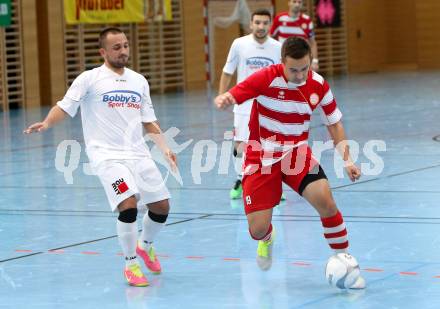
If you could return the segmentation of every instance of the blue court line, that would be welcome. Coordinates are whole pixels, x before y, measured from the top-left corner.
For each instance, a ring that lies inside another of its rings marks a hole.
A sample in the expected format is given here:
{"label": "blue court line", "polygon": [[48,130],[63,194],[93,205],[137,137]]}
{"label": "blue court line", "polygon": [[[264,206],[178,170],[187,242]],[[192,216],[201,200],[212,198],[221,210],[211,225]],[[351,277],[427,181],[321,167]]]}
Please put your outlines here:
{"label": "blue court line", "polygon": [[[387,277],[394,275],[399,276],[401,272],[412,271],[410,270],[422,266],[436,266],[440,265],[440,262],[413,261],[387,260],[370,260],[366,261],[360,260],[361,264],[368,264],[368,266],[362,265],[361,270],[373,267],[376,268],[380,267],[384,273],[387,272],[388,264],[394,265],[403,264],[416,265],[411,268],[406,270],[395,272],[395,271],[386,276]],[[303,262],[310,263],[309,267],[319,267],[324,266],[327,260],[310,258],[309,257],[289,256],[284,255],[282,256],[277,256],[273,259],[275,263],[280,262],[291,264],[297,262]],[[51,249],[30,253],[21,257],[25,257],[29,255],[44,254],[53,251],[75,247],[85,244],[118,237],[115,235],[102,238]],[[234,257],[243,260],[255,261],[255,255],[250,255],[244,256],[237,252],[237,256],[226,256],[229,257]],[[225,257],[225,255],[210,255],[205,253],[200,255],[205,259],[221,259]],[[185,253],[174,252],[170,254],[176,258],[182,258],[187,257]],[[178,224],[190,221],[196,220],[199,218],[189,218],[184,220],[171,223],[170,225]],[[425,277],[434,277],[423,273],[419,275]],[[109,253],[104,250],[103,252],[107,254],[112,254],[113,250]],[[69,254],[75,254],[75,252],[69,252]],[[249,242],[254,241],[249,238]],[[372,282],[374,282],[381,279],[377,279]]]}
{"label": "blue court line", "polygon": [[33,214],[25,213],[8,213],[2,212],[0,209],[0,217],[3,216],[26,216],[30,217],[35,216],[60,217],[80,217],[105,218],[112,218],[116,216],[106,215],[100,215],[80,214],[66,214],[46,213],[31,213]]}
{"label": "blue court line", "polygon": [[[0,217],[3,216],[24,216],[31,217],[35,216],[36,217],[40,216],[55,217],[72,217],[93,218],[116,218],[116,214],[112,213],[109,211],[107,215],[103,214],[86,214],[88,213],[80,214],[65,214],[49,213],[31,213],[33,214],[25,213],[5,213],[0,210]],[[169,219],[189,219],[187,218],[178,217],[172,216],[170,215]],[[142,218],[139,216],[138,220]],[[200,218],[203,219],[205,218]]]}
{"label": "blue court line", "polygon": [[33,169],[29,169],[25,171],[19,171],[15,172],[7,173],[0,174],[0,177],[16,175],[23,174],[31,173],[31,175],[33,171],[34,172],[47,169],[52,169],[56,168],[53,166],[49,166],[51,167],[44,167]]}
{"label": "blue court line", "polygon": [[378,180],[383,180],[387,178],[390,178],[398,176],[405,175],[412,173],[421,171],[433,168],[437,168],[440,167],[440,163],[437,164],[428,166],[415,169],[397,173],[378,177],[362,181],[358,181],[344,185],[333,187],[331,189],[335,190],[346,187],[350,187],[356,185],[362,184]]}
{"label": "blue court line", "polygon": [[[42,213],[35,213],[31,214],[27,213],[2,213],[0,210],[0,216],[36,216],[59,217],[88,217],[99,218],[97,217],[106,218],[114,218],[114,216],[108,215],[71,214]],[[355,223],[378,224],[408,224],[431,225],[440,225],[440,222],[429,222],[399,221],[381,221],[345,220],[346,223]],[[292,219],[274,218],[271,222],[322,222],[318,219]],[[199,218],[200,220],[223,221],[247,221],[247,218],[217,218],[209,217],[213,215],[206,215],[207,217]]]}
{"label": "blue court line", "polygon": [[[4,189],[29,189],[33,190],[34,189],[39,190],[43,189],[58,190],[71,190],[75,189],[88,190],[101,190],[103,186],[79,186],[75,185],[65,186],[24,186],[10,185],[6,185],[1,187]],[[346,190],[341,190],[338,188],[332,188],[335,192],[340,193],[392,193],[405,194],[403,193],[412,194],[416,193],[421,194],[440,194],[440,191],[428,190],[409,191],[389,190],[352,190],[354,189]],[[167,186],[168,190],[173,190],[190,191],[194,190],[207,191],[229,191],[231,187],[203,187],[185,186],[181,187]]]}
{"label": "blue court line", "polygon": [[[84,244],[87,244],[97,242],[104,240],[115,238],[118,236],[116,235],[111,235],[113,236],[109,236],[92,240],[82,242],[68,245],[60,247],[50,249],[43,251],[36,252],[28,254],[1,260],[0,259],[0,263],[15,260],[32,256],[37,255],[43,254],[49,251],[54,251],[73,247],[80,246]],[[200,216],[200,217],[184,219],[179,221],[168,223],[164,225],[168,226],[183,223],[203,218],[208,216],[210,215],[206,215],[204,216]],[[137,231],[141,233],[141,230]]]}
{"label": "blue court line", "polygon": [[56,145],[52,143],[50,144],[45,144],[37,146],[30,146],[12,149],[0,149],[0,153],[6,153],[10,152],[10,153],[22,151],[26,151],[34,149],[46,148],[55,147]]}
{"label": "blue court line", "polygon": [[9,186],[5,185],[7,186],[2,186],[2,189],[35,189],[39,190],[44,189],[65,190],[63,189],[70,190],[78,189],[85,190],[89,190],[87,189],[94,190],[98,189],[100,190],[104,188],[101,186],[72,186],[23,186]]}
{"label": "blue court line", "polygon": [[[107,213],[110,211],[102,210],[77,210],[55,209],[22,209],[0,208],[0,211],[7,212],[31,212],[64,213]],[[378,216],[356,215],[344,215],[344,218],[363,219],[398,219],[421,220],[440,220],[440,217],[423,217],[401,216]],[[243,213],[232,213],[210,212],[172,212],[172,211],[168,214],[173,215],[196,215],[223,216],[244,217],[247,216]],[[318,219],[321,217],[318,215],[288,214],[273,214],[272,217],[287,218],[309,218]],[[352,220],[351,222],[365,222],[363,221]]]}
{"label": "blue court line", "polygon": [[428,190],[404,190],[406,191],[400,190],[352,190],[354,189],[347,190],[343,190],[335,189],[333,189],[338,191],[336,192],[341,192],[360,193],[397,193],[401,194],[406,193],[412,194],[416,193],[427,194],[425,193],[432,194],[436,194],[440,193],[440,191]]}
{"label": "blue court line", "polygon": [[[373,224],[371,223],[380,224],[410,224],[431,225],[440,225],[440,222],[425,222],[403,221],[384,221],[352,220],[344,220],[344,222],[349,223],[360,223]],[[321,222],[320,218],[315,220],[311,219],[288,219],[276,218],[271,220],[274,222]],[[215,218],[209,217],[211,218],[204,218],[204,220],[213,220],[234,221],[247,221],[247,219],[245,218]]]}
{"label": "blue court line", "polygon": [[[99,190],[103,190],[103,186],[47,186],[9,186],[7,185],[0,188],[5,189],[39,189],[37,190],[46,189],[55,189],[53,190],[65,189],[69,190],[74,189],[88,190],[89,189],[94,190],[98,189]],[[170,190],[183,190],[188,191],[192,190],[219,191],[230,190],[230,188],[202,187],[201,188],[197,187],[176,187],[168,186],[166,187]]]}

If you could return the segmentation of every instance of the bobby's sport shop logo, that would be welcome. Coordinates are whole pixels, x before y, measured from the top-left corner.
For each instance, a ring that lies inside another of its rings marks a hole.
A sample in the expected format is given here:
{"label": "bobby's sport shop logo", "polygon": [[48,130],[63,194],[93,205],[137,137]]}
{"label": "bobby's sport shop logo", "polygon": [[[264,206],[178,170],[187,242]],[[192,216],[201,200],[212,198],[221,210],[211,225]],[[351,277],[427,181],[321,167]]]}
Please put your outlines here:
{"label": "bobby's sport shop logo", "polygon": [[246,65],[249,69],[254,70],[258,70],[260,69],[274,64],[274,62],[272,59],[264,57],[252,57],[247,59],[246,60]]}
{"label": "bobby's sport shop logo", "polygon": [[110,91],[102,94],[102,101],[108,104],[108,107],[113,108],[117,108],[121,107],[132,108],[140,109],[141,105],[141,98],[142,98],[140,94],[134,91],[126,90],[113,90],[115,91]]}

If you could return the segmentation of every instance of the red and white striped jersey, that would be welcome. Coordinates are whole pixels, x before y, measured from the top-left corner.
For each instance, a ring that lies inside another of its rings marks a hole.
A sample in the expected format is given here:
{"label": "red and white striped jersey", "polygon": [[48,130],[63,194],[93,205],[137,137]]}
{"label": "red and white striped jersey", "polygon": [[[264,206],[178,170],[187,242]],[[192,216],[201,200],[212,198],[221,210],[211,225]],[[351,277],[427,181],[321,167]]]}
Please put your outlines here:
{"label": "red and white striped jersey", "polygon": [[262,69],[234,87],[229,91],[239,104],[250,98],[254,98],[249,125],[250,134],[249,139],[249,145],[246,152],[246,159],[261,161],[262,165],[270,165],[278,161],[295,147],[307,143],[311,116],[314,110],[319,106],[322,122],[326,125],[331,125],[340,121],[342,114],[338,108],[335,99],[329,86],[322,76],[315,72],[309,71],[307,79],[303,84],[295,84],[286,80],[283,70],[283,64],[277,64]]}
{"label": "red and white striped jersey", "polygon": [[311,19],[308,15],[302,14],[297,18],[293,18],[286,12],[279,14],[275,17],[270,30],[270,35],[282,43],[286,38],[293,36],[298,36],[307,39],[314,37],[314,30],[313,23]]}

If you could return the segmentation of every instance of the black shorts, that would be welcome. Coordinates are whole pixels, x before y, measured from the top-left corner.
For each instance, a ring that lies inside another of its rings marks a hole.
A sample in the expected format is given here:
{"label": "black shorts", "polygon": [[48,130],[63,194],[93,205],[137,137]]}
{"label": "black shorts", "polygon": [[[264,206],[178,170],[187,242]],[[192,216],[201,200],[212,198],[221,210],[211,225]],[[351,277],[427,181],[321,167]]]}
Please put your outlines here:
{"label": "black shorts", "polygon": [[321,166],[321,165],[317,164],[313,169],[313,170],[308,173],[303,179],[298,189],[298,193],[301,195],[308,184],[321,179],[327,179],[327,177],[324,171]]}

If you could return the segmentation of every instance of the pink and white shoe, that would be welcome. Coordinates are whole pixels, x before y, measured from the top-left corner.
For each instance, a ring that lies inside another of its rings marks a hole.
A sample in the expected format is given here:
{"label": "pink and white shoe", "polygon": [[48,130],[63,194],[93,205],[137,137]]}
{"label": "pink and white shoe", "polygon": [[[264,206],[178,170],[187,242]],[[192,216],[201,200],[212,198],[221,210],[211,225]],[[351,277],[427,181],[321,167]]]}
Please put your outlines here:
{"label": "pink and white shoe", "polygon": [[132,264],[132,265],[125,267],[124,272],[125,277],[126,277],[128,284],[132,286],[143,287],[148,286],[149,284],[146,277],[143,274],[139,264]]}
{"label": "pink and white shoe", "polygon": [[148,251],[148,252],[142,248],[140,244],[138,243],[136,250],[137,255],[140,256],[143,260],[147,268],[154,274],[160,274],[161,272],[161,266],[159,261],[152,246],[151,245]]}

